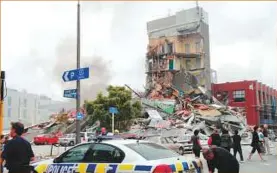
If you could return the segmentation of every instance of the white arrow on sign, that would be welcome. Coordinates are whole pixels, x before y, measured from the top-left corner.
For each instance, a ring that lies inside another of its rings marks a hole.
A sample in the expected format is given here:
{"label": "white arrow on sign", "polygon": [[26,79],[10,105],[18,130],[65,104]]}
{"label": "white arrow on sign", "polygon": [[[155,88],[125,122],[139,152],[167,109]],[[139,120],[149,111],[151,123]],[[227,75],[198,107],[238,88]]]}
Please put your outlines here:
{"label": "white arrow on sign", "polygon": [[64,79],[65,81],[69,81],[68,74],[70,72],[66,71],[64,75]]}

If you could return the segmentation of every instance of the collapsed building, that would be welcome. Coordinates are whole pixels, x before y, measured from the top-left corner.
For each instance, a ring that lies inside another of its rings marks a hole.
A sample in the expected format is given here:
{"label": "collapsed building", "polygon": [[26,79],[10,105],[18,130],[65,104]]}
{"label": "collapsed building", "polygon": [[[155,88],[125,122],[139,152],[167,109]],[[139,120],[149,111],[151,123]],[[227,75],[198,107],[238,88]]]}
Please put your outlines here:
{"label": "collapsed building", "polygon": [[[179,11],[174,15],[148,22],[147,25],[147,29],[149,40],[148,51],[146,57],[146,88],[149,93],[148,98],[155,99],[174,99],[176,94],[182,95],[182,91],[186,91],[192,89],[191,87],[196,87],[197,84],[209,90],[211,89],[212,76],[211,72],[215,72],[210,67],[209,29],[208,18],[208,14],[200,7]],[[163,88],[167,88],[167,92],[162,92]]]}
{"label": "collapsed building", "polygon": [[147,29],[149,40],[148,50],[146,56],[146,92],[139,96],[144,107],[144,113],[145,117],[136,121],[131,131],[138,130],[140,135],[142,135],[141,130],[143,129],[144,133],[157,133],[157,129],[167,129],[171,131],[175,128],[173,135],[179,135],[183,133],[192,133],[193,130],[200,129],[202,134],[209,136],[215,128],[220,129],[228,129],[231,133],[238,129],[242,134],[248,130],[245,121],[245,117],[240,109],[227,107],[212,96],[211,87],[211,83],[216,82],[216,72],[210,68],[209,30],[208,15],[202,8],[198,7],[180,11],[174,15],[148,22]]}

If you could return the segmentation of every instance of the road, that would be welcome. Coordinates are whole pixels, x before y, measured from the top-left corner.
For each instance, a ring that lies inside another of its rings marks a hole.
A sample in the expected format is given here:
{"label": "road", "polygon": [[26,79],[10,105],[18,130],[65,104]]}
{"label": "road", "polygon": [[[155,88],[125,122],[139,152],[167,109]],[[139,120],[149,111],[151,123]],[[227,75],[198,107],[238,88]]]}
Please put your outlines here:
{"label": "road", "polygon": [[[260,160],[257,153],[254,154],[251,161],[247,161],[247,158],[251,150],[251,146],[243,146],[243,153],[245,161],[245,162],[240,164],[240,172],[243,173],[258,173],[262,172],[269,173],[276,173],[277,167],[277,151],[276,146],[277,148],[277,143],[274,143],[274,146],[273,144],[271,150],[273,154],[274,155],[266,155],[263,157],[267,160],[264,162],[260,161]],[[33,146],[33,149],[37,157],[38,156],[50,156],[51,146]],[[60,154],[65,151],[65,147],[53,147],[53,155],[57,155]],[[208,173],[206,162],[203,158],[203,157],[200,158],[203,160],[204,166],[204,173]],[[195,157],[191,154],[186,154],[186,156],[191,157]],[[239,154],[237,154],[237,159],[239,159]]]}

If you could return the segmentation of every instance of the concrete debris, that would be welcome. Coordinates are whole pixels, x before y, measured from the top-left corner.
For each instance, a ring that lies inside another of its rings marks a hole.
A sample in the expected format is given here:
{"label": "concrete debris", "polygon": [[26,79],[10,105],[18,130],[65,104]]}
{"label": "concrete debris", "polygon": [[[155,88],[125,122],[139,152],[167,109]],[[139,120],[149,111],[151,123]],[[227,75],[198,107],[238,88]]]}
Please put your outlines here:
{"label": "concrete debris", "polygon": [[[145,119],[140,119],[136,125],[136,128],[143,129],[144,133],[140,133],[140,136],[145,135],[156,134],[158,129],[167,129],[167,132],[173,129],[178,131],[176,135],[192,134],[194,130],[199,129],[202,135],[206,136],[206,137],[211,135],[214,129],[220,129],[218,130],[227,129],[232,135],[237,129],[244,138],[250,138],[249,129],[246,124],[246,119],[245,115],[241,109],[226,106],[221,103],[202,87],[191,87],[192,89],[186,93],[171,86],[158,83],[146,98],[142,98],[143,102],[151,105],[151,111],[146,107],[145,109],[149,116]],[[157,100],[157,97],[160,105],[164,105],[163,101],[168,103],[166,109],[171,107],[175,109],[171,114],[167,111],[160,111],[165,109],[154,104]],[[165,114],[161,117],[162,112],[167,112],[170,114]],[[156,110],[152,110],[156,107]],[[160,133],[161,135],[165,133]]]}

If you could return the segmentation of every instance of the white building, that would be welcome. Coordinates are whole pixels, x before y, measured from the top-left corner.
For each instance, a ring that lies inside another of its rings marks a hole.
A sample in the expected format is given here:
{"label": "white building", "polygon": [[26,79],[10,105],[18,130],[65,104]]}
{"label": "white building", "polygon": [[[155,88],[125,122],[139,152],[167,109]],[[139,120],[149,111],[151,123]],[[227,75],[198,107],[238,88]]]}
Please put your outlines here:
{"label": "white building", "polygon": [[74,103],[68,102],[55,101],[50,98],[46,96],[42,96],[34,94],[27,93],[26,91],[19,91],[12,89],[7,89],[7,95],[4,100],[4,129],[8,129],[10,126],[10,122],[18,121],[22,122],[26,126],[28,126],[33,125],[37,123],[42,122],[49,120],[49,116],[54,113],[56,113],[64,109],[66,110],[71,109],[75,107]]}

